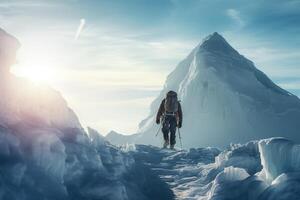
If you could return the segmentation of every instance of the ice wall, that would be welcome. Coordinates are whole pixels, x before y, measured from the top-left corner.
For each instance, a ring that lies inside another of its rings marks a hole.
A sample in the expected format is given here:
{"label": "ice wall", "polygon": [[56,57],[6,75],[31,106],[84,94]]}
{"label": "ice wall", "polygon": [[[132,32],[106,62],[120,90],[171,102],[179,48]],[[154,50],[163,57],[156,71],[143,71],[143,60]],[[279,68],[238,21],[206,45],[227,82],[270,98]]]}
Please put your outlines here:
{"label": "ice wall", "polygon": [[295,144],[291,141],[284,138],[272,138],[270,139],[262,140],[258,143],[261,161],[262,167],[263,165],[263,169],[259,175],[264,178],[269,184],[273,181],[279,176],[285,173],[297,172],[300,171],[300,145]]}

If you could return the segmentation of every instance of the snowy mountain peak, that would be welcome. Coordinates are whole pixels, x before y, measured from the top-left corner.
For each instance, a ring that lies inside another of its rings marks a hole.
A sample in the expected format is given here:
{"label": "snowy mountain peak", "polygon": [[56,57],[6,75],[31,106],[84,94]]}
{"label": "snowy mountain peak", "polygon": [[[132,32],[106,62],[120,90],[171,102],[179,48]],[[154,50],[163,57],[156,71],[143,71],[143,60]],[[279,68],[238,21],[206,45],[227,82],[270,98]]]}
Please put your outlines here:
{"label": "snowy mountain peak", "polygon": [[211,34],[204,38],[203,42],[208,41],[217,41],[217,40],[221,41],[225,41],[225,40],[222,35],[217,32],[215,32]]}
{"label": "snowy mountain peak", "polygon": [[199,50],[205,50],[209,52],[216,52],[229,53],[233,53],[238,54],[238,53],[219,33],[215,32],[214,33],[206,37],[202,42],[199,47]]}
{"label": "snowy mountain peak", "polygon": [[272,137],[284,136],[295,141],[300,141],[299,132],[300,125],[297,120],[300,116],[300,100],[296,97],[278,86],[265,74],[256,67],[253,62],[241,55],[218,33],[213,33],[207,37],[182,61],[178,65],[168,76],[163,89],[159,95],[151,104],[149,116],[139,124],[139,131],[135,138],[130,137],[107,138],[114,142],[116,141],[125,143],[131,141],[136,143],[161,145],[162,137],[153,137],[159,128],[155,121],[155,117],[159,106],[166,93],[170,90],[176,91],[181,101],[184,117],[181,132],[185,147],[208,146],[222,146],[232,142],[235,143],[245,142],[249,140]]}

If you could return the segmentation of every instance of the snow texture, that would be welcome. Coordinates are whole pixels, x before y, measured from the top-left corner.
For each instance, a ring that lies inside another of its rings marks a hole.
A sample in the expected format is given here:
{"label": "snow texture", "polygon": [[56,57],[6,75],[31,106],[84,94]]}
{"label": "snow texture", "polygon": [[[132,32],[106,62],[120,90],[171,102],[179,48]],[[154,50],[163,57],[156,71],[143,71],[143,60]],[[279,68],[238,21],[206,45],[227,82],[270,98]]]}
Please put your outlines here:
{"label": "snow texture", "polygon": [[183,126],[181,131],[184,147],[214,146],[223,147],[231,143],[244,143],[251,140],[273,137],[279,137],[283,136],[296,142],[300,142],[299,129],[300,131],[300,124],[298,120],[300,117],[300,100],[294,95],[282,89],[272,82],[264,73],[257,69],[253,63],[240,54],[230,46],[222,36],[216,32],[209,36],[200,44],[182,61],[178,65],[172,73],[170,73],[160,94],[151,104],[149,116],[140,123],[138,133],[134,138],[122,136],[118,141],[116,136],[113,138],[108,138],[113,144],[130,142],[140,144],[144,144],[161,145],[162,137],[162,133],[158,138],[153,137],[159,128],[155,123],[155,117],[160,103],[169,90],[177,91],[182,104],[183,114]]}
{"label": "snow texture", "polygon": [[[136,145],[135,150],[129,151],[133,156],[137,162],[145,163],[171,187],[177,199],[192,200],[222,200],[226,199],[235,200],[263,200],[267,199],[272,200],[293,200],[300,199],[300,195],[299,191],[300,185],[300,169],[298,165],[299,158],[297,150],[298,146],[286,139],[280,138],[272,138],[263,140],[250,142],[244,144],[232,145],[222,152],[215,148],[193,148],[189,150],[181,150],[173,151],[145,145]],[[271,182],[261,174],[270,174],[267,176],[273,178]]]}
{"label": "snow texture", "polygon": [[4,200],[8,199],[12,200],[39,199],[109,199],[113,200],[138,199],[157,199],[158,194],[165,199],[173,199],[173,194],[166,184],[162,181],[147,168],[141,164],[136,164],[133,157],[121,151],[107,142],[97,133],[90,129],[89,137],[83,132],[78,131],[76,138],[61,137],[62,133],[55,129],[46,129],[42,128],[23,132],[14,132],[7,128],[1,127],[0,134],[0,186],[0,199]]}
{"label": "snow texture", "polygon": [[275,138],[271,140],[261,140],[259,143],[259,147],[260,155],[263,167],[264,170],[260,174],[268,183],[272,183],[272,181],[276,181],[275,179],[280,175],[284,173],[289,173],[296,172],[300,170],[300,146],[295,144],[287,139],[281,138]]}

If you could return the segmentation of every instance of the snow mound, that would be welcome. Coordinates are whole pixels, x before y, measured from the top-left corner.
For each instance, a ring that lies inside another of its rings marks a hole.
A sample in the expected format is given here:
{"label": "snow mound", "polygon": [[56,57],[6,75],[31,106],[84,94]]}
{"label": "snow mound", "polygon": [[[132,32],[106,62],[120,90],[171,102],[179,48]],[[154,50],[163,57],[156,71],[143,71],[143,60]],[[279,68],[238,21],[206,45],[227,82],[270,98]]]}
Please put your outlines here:
{"label": "snow mound", "polygon": [[80,123],[74,112],[68,107],[67,102],[63,98],[60,93],[44,85],[37,85],[24,79],[18,78],[11,74],[8,74],[5,78],[0,80],[1,97],[0,102],[0,124],[7,127],[11,127],[15,128],[24,125],[32,127],[46,126],[60,128],[76,128],[81,129]]}
{"label": "snow mound", "polygon": [[215,159],[215,165],[219,168],[229,167],[231,166],[244,169],[250,174],[252,175],[261,170],[262,168],[261,164],[260,163],[260,158],[258,146],[256,141],[252,141],[245,144],[244,145],[238,144],[231,145],[228,149],[220,153]]}
{"label": "snow mound", "polygon": [[268,189],[264,191],[259,200],[298,200],[300,197],[299,190],[300,192],[300,173],[296,171],[296,173],[283,174],[278,177]]}
{"label": "snow mound", "polygon": [[[230,150],[221,153],[216,159],[215,163],[218,167],[222,163],[226,163],[226,165],[230,165],[231,171],[230,169],[231,174],[228,179],[220,179],[219,176],[225,173],[226,175],[226,168],[216,176],[209,194],[210,199],[246,199],[253,200],[257,199],[261,200],[270,199],[274,200],[279,199],[283,200],[294,199],[299,199],[300,195],[297,191],[300,187],[299,145],[294,144],[292,141],[284,138],[271,138],[255,142],[251,142],[244,145],[238,145]],[[240,158],[237,160],[231,157],[221,155],[229,155],[236,154],[237,150]],[[237,170],[231,166],[237,166],[240,168]]]}

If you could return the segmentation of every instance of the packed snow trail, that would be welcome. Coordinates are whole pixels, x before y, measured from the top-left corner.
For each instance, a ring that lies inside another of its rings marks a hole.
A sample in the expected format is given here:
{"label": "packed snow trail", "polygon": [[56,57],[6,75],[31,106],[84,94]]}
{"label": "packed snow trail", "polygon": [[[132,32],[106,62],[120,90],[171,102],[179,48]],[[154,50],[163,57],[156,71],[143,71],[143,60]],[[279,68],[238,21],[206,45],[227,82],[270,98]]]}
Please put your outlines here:
{"label": "packed snow trail", "polygon": [[206,165],[214,162],[215,158],[220,152],[217,148],[206,148],[190,149],[189,151],[181,150],[176,150],[162,149],[157,147],[145,145],[136,145],[136,150],[131,152],[137,163],[143,163],[148,166],[163,180],[169,185],[178,199],[195,199],[191,197],[188,197],[190,192],[186,192],[193,188],[193,184],[199,180],[199,173],[198,168],[202,165]]}

